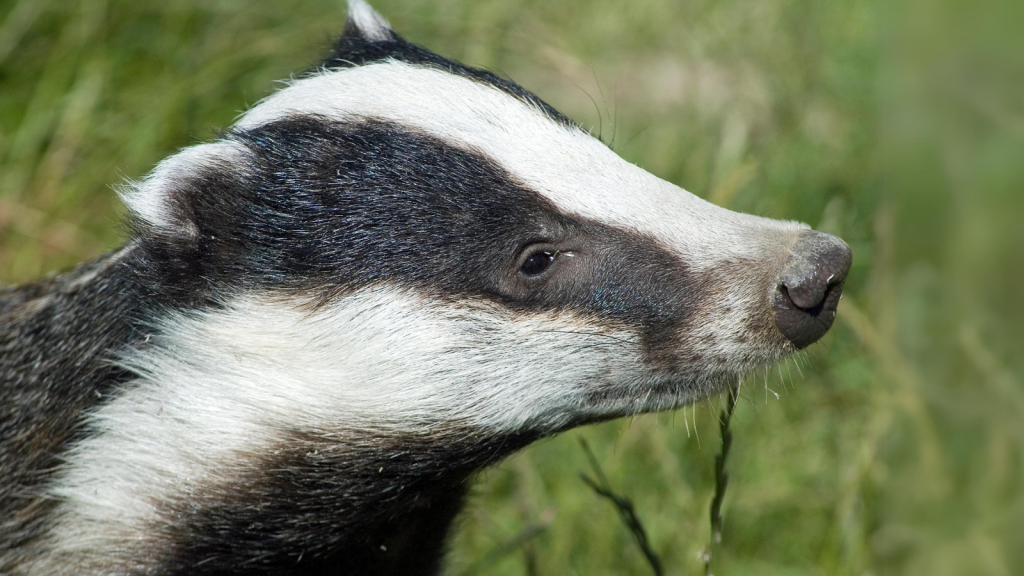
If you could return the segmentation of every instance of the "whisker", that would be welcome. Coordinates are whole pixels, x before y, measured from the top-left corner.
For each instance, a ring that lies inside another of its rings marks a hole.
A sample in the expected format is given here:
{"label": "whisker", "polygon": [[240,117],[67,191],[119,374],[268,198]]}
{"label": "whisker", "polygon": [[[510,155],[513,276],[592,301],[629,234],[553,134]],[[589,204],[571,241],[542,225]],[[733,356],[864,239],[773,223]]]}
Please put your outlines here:
{"label": "whisker", "polygon": [[538,332],[543,333],[566,334],[571,334],[604,338],[623,345],[631,345],[635,343],[635,341],[628,339],[598,332],[575,331],[571,330],[543,330]]}
{"label": "whisker", "polygon": [[698,443],[698,449],[700,449],[700,440],[699,433],[697,425],[696,412],[696,404],[692,404],[692,416],[694,420],[694,432],[696,439]]}

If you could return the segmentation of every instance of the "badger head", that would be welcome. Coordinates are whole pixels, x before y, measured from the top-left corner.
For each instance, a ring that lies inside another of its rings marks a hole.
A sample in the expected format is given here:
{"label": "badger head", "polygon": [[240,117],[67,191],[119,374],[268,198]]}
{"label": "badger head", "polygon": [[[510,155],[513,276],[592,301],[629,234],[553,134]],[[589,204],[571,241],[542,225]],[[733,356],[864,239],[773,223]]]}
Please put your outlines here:
{"label": "badger head", "polygon": [[[753,368],[766,365],[819,339],[831,325],[851,255],[845,243],[800,224],[745,215],[719,208],[619,158],[608,147],[529,92],[493,74],[456,63],[402,40],[368,4],[352,1],[347,30],[324,65],[257,104],[219,141],[189,148],[162,163],[147,180],[125,194],[153,269],[146,274],[161,293],[174,294],[187,312],[163,317],[160,333],[191,353],[190,367],[207,374],[231,370],[220,379],[242,385],[253,402],[280,407],[282,415],[314,411],[318,420],[400,427],[455,421],[497,431],[530,429],[546,433],[596,419],[672,408],[707,397]],[[147,375],[180,371],[157,346],[128,360]]]}
{"label": "badger head", "polygon": [[831,326],[851,255],[845,243],[800,224],[745,215],[719,208],[631,164],[534,95],[506,79],[453,62],[405,41],[362,1],[351,0],[348,28],[326,63],[255,105],[219,140],[182,150],[122,194],[134,218],[133,271],[156,303],[148,315],[151,334],[118,357],[138,378],[92,415],[92,436],[76,447],[56,494],[66,500],[68,517],[88,518],[113,540],[173,517],[207,485],[237,485],[235,474],[266,454],[314,454],[319,447],[419,438],[418,446],[460,438],[538,437],[592,421],[677,407],[706,398],[753,370],[817,341]]}

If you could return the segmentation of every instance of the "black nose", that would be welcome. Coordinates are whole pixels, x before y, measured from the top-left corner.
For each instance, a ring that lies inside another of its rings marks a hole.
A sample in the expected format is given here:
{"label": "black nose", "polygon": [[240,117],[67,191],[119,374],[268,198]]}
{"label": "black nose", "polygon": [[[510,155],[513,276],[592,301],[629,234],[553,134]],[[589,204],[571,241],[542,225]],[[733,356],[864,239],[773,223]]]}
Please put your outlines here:
{"label": "black nose", "polygon": [[847,244],[837,237],[814,231],[803,232],[792,249],[790,257],[779,278],[774,304],[777,326],[781,333],[795,345],[797,349],[802,349],[821,338],[833,324],[842,289],[851,264],[851,252]]}

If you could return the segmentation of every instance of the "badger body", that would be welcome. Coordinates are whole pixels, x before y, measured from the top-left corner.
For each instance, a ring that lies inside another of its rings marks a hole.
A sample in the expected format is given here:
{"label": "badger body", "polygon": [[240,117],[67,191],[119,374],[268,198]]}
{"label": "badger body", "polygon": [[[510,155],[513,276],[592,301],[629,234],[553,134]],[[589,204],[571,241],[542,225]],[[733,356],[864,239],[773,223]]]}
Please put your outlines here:
{"label": "badger body", "polygon": [[172,155],[122,194],[130,210],[130,238],[122,248],[61,276],[0,292],[0,574],[436,574],[447,533],[473,473],[539,438],[588,422],[677,407],[708,397],[739,377],[817,340],[831,325],[851,257],[845,243],[799,224],[741,215],[718,208],[621,160],[571,121],[519,86],[406,43],[365,3],[353,0],[345,33],[324,65],[256,105],[222,138]]}

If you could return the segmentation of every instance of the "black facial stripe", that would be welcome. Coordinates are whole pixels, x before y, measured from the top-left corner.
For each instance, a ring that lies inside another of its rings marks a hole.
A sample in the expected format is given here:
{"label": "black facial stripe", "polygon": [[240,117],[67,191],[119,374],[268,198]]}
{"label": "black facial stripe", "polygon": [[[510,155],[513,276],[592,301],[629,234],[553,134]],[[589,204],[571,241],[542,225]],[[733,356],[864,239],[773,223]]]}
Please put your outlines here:
{"label": "black facial stripe", "polygon": [[[217,169],[185,182],[170,198],[180,217],[194,224],[200,234],[190,241],[146,235],[156,292],[178,291],[183,304],[196,305],[246,289],[276,289],[311,292],[323,300],[382,281],[413,287],[442,298],[483,297],[523,310],[567,310],[632,326],[644,334],[649,347],[660,347],[686,319],[695,297],[695,284],[685,264],[652,239],[563,213],[545,199],[521,185],[489,159],[395,124],[378,121],[339,124],[316,116],[288,119],[231,135],[252,151],[251,177],[242,177]],[[561,252],[541,281],[533,282],[519,274],[519,249],[541,237]]]}
{"label": "black facial stripe", "polygon": [[496,87],[515,97],[536,107],[553,120],[568,127],[579,127],[575,122],[552,107],[535,95],[513,82],[500,77],[491,72],[467,66],[439,55],[407,41],[392,31],[388,31],[392,39],[384,41],[370,40],[365,38],[350,21],[344,35],[336,42],[331,53],[322,65],[329,68],[349,68],[392,59],[410,64],[439,69],[449,73],[467,78]]}

